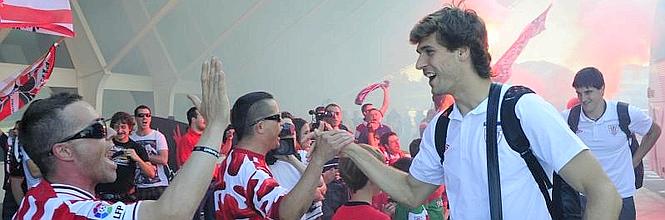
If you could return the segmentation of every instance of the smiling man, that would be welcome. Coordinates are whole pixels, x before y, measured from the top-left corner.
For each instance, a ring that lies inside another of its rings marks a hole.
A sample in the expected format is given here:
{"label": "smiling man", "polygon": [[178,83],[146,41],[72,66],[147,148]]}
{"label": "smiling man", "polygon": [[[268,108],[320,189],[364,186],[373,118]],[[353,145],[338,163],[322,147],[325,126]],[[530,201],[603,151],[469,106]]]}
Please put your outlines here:
{"label": "smiling man", "polygon": [[145,149],[140,145],[129,138],[135,124],[131,114],[124,112],[116,112],[112,117],[110,122],[111,128],[117,132],[113,139],[114,146],[112,149],[113,153],[112,160],[118,165],[117,172],[117,177],[114,183],[104,183],[96,185],[96,191],[100,198],[107,201],[135,202],[136,199],[133,194],[135,190],[135,177],[137,169],[141,173],[149,177],[155,177],[156,171],[149,161],[148,155]]}
{"label": "smiling man", "polygon": [[[415,25],[410,34],[410,41],[417,46],[416,50],[419,55],[416,65],[428,79],[432,95],[452,95],[456,101],[450,114],[446,139],[445,162],[437,153],[434,136],[443,134],[435,132],[438,116],[431,121],[424,132],[419,152],[414,159],[409,174],[388,167],[354,143],[342,150],[370,179],[397,201],[415,207],[419,205],[441,185],[445,183],[450,201],[451,219],[490,219],[490,196],[488,191],[485,132],[488,96],[492,82],[490,76],[490,61],[485,24],[475,11],[451,6],[446,7],[427,16]],[[530,148],[547,173],[557,172],[574,188],[589,197],[585,219],[617,219],[620,202],[616,189],[586,146],[571,132],[554,107],[535,94],[524,94],[515,106],[515,112],[527,137],[531,143]],[[522,158],[503,141],[498,141],[497,146],[503,219],[551,219],[547,206],[537,184]],[[500,97],[508,90],[508,86],[502,86]]]}
{"label": "smiling man", "polygon": [[[640,164],[643,158],[654,145],[661,133],[661,129],[651,118],[636,107],[614,101],[605,101],[604,96],[605,86],[603,74],[596,68],[587,66],[576,73],[572,85],[581,104],[563,112],[563,116],[568,119],[569,124],[574,131],[590,149],[597,158],[619,192],[623,201],[619,220],[629,220],[637,218],[633,197],[636,191],[636,185],[641,186],[643,176],[635,174],[634,168]],[[641,144],[637,146],[631,146],[636,134],[643,136]],[[619,110],[621,105],[625,106],[623,113]],[[622,122],[622,114],[629,116]],[[625,123],[625,127],[622,128],[622,123]],[[638,172],[643,171],[639,168]]]}

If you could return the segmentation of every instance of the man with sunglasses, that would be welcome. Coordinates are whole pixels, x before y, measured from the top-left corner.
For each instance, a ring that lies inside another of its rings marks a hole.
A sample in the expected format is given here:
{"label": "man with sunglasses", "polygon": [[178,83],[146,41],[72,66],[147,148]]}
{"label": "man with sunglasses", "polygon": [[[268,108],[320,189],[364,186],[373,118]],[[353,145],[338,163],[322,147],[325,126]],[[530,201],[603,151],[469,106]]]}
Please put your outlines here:
{"label": "man with sunglasses", "polygon": [[239,142],[223,162],[219,174],[222,180],[216,183],[214,197],[216,219],[300,219],[308,209],[314,198],[316,188],[321,184],[321,175],[325,162],[331,159],[340,151],[342,147],[352,142],[353,138],[345,131],[337,130],[320,133],[315,130],[317,138],[310,162],[299,180],[291,190],[279,185],[273,176],[265,160],[265,155],[270,151],[278,146],[281,120],[279,108],[277,103],[271,94],[264,92],[253,92],[242,96],[234,103],[231,113],[231,120]]}
{"label": "man with sunglasses", "polygon": [[211,180],[214,165],[219,156],[219,148],[222,139],[221,134],[228,123],[229,105],[225,87],[225,75],[221,68],[220,59],[213,58],[210,64],[204,63],[202,73],[203,104],[200,109],[208,124],[191,156],[172,183],[172,188],[168,190],[156,201],[139,201],[131,204],[117,203],[112,204],[94,198],[94,187],[99,183],[113,182],[116,178],[116,164],[110,160],[112,141],[115,131],[106,128],[103,120],[91,105],[81,100],[80,95],[70,94],[58,94],[48,98],[34,101],[23,114],[20,141],[42,171],[44,179],[26,194],[14,219],[56,219],[60,220],[77,219],[161,219],[191,219]]}
{"label": "man with sunglasses", "polygon": [[150,177],[156,176],[156,171],[150,162],[147,152],[143,147],[128,137],[132,132],[135,123],[132,116],[128,113],[124,112],[116,112],[112,117],[110,121],[111,128],[117,133],[113,138],[114,147],[112,149],[114,155],[110,158],[118,165],[116,170],[117,178],[113,183],[104,183],[96,185],[96,191],[100,198],[107,201],[136,202],[135,191],[135,177],[137,172]]}
{"label": "man with sunglasses", "polygon": [[168,169],[167,167],[169,150],[165,136],[160,132],[151,128],[151,109],[145,105],[140,105],[134,109],[134,113],[137,123],[137,127],[136,132],[133,132],[130,138],[143,146],[148,153],[149,160],[156,169],[158,174],[152,178],[142,173],[137,173],[136,178],[136,197],[140,200],[155,200],[159,198],[169,184],[168,176],[167,175]]}

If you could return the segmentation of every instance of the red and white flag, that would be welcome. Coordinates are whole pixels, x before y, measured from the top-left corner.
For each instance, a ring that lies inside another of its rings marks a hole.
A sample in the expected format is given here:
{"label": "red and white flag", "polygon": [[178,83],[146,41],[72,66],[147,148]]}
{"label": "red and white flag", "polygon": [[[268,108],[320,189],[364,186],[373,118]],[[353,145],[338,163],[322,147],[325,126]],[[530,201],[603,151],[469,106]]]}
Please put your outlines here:
{"label": "red and white flag", "polygon": [[511,46],[492,67],[493,74],[492,75],[493,81],[497,82],[504,83],[509,79],[512,73],[511,67],[524,48],[525,48],[529,40],[533,37],[537,35],[545,29],[545,23],[548,12],[551,7],[551,3],[545,11],[544,11],[535,19],[528,25],[527,25],[518,38]]}
{"label": "red and white flag", "polygon": [[12,75],[0,82],[0,120],[2,120],[21,109],[22,107],[31,102],[48,80],[54,68],[55,62],[57,43],[55,43],[45,55],[23,70]]}
{"label": "red and white flag", "polygon": [[367,95],[371,92],[379,88],[389,86],[389,82],[388,80],[384,80],[386,81],[375,83],[373,83],[362,89],[358,94],[354,102],[354,103],[358,105],[362,105]]}
{"label": "red and white flag", "polygon": [[71,8],[68,0],[0,0],[0,28],[11,28],[48,34],[69,37],[74,37],[75,33],[73,27],[73,18]]}

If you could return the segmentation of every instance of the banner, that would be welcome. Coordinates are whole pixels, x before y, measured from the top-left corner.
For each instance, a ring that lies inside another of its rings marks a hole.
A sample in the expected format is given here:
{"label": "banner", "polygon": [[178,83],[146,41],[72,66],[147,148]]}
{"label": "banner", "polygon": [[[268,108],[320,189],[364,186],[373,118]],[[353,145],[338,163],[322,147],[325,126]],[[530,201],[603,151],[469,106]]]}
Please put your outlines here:
{"label": "banner", "polygon": [[529,40],[533,37],[537,35],[545,29],[545,23],[548,12],[552,5],[550,4],[545,11],[544,11],[526,27],[522,32],[518,38],[511,46],[492,67],[492,75],[493,81],[497,82],[504,83],[510,78],[512,72],[511,67],[524,48],[525,48]]}
{"label": "banner", "polygon": [[3,120],[7,117],[20,110],[22,107],[31,102],[48,80],[53,70],[55,64],[56,50],[58,43],[55,43],[44,56],[43,56],[22,71],[12,75],[0,82],[0,120]]}
{"label": "banner", "polygon": [[11,28],[28,31],[68,37],[74,37],[75,33],[73,27],[73,18],[71,8],[68,0],[0,0],[0,28]]}

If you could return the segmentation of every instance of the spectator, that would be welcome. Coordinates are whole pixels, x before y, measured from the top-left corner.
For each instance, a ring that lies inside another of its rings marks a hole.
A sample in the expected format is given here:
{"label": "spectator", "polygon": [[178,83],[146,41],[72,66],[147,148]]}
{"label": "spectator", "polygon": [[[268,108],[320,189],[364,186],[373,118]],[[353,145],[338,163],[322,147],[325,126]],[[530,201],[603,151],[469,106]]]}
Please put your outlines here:
{"label": "spectator", "polygon": [[136,131],[131,134],[130,138],[144,147],[148,153],[150,161],[157,171],[157,175],[152,178],[141,173],[137,173],[136,180],[136,185],[137,189],[136,196],[138,200],[157,200],[168,186],[169,182],[167,174],[171,173],[169,168],[168,170],[168,148],[165,136],[160,132],[151,128],[151,121],[152,117],[151,110],[148,106],[140,105],[134,109],[134,115],[138,124]]}
{"label": "spectator", "polygon": [[388,126],[382,123],[383,117],[382,113],[377,109],[369,109],[367,115],[368,120],[367,122],[367,126],[360,129],[364,130],[356,130],[355,135],[357,143],[368,144],[375,147],[379,147],[379,138],[383,135],[387,133],[392,132],[392,129]]}
{"label": "spectator", "polygon": [[393,132],[389,132],[382,135],[380,139],[380,143],[378,148],[385,158],[386,164],[391,165],[401,158],[407,155],[401,150],[399,137]]}
{"label": "spectator", "polygon": [[219,155],[217,146],[221,145],[220,132],[228,122],[229,108],[221,62],[214,57],[210,64],[204,63],[202,73],[203,104],[201,108],[208,122],[208,128],[202,136],[190,159],[174,180],[172,189],[168,190],[156,201],[139,201],[135,203],[110,203],[94,198],[94,187],[99,183],[113,182],[116,178],[116,165],[109,158],[112,145],[111,140],[116,131],[107,128],[103,120],[92,106],[82,101],[79,95],[62,93],[43,99],[33,101],[23,113],[20,140],[26,151],[40,168],[44,179],[35,187],[29,190],[22,201],[15,219],[54,219],[63,220],[86,219],[186,219],[192,216],[210,181],[214,164]]}
{"label": "spectator", "polygon": [[[288,190],[276,181],[265,160],[265,155],[271,150],[277,147],[279,139],[281,117],[277,104],[272,95],[265,92],[252,92],[238,98],[234,104],[231,113],[231,120],[239,141],[237,145],[223,162],[220,176],[224,180],[217,184],[215,194],[216,215],[217,219],[235,219],[239,218],[258,219],[269,218],[278,219],[294,219],[301,218],[308,209],[314,199],[315,191],[320,182],[321,174],[324,163],[337,154],[342,147],[352,142],[352,138],[342,135],[346,132],[336,131],[331,131],[319,134],[317,140],[317,147],[313,150],[311,160],[300,179],[293,189]],[[238,193],[240,192],[254,192],[252,193]]]}
{"label": "spectator", "polygon": [[334,103],[330,103],[332,104],[328,104],[325,108],[325,111],[329,113],[330,115],[329,117],[325,117],[324,120],[328,125],[330,125],[332,130],[343,130],[349,132],[351,131],[346,127],[346,126],[342,124],[343,117],[342,112],[342,110],[340,106]]}
{"label": "spectator", "polygon": [[[425,207],[424,205],[420,205],[414,208],[410,208],[408,205],[401,203],[396,203],[395,213],[391,216],[392,220],[414,220],[437,219],[444,219],[440,208],[438,215],[432,216]],[[407,157],[403,157],[394,162],[391,166],[392,166],[399,170],[407,173],[411,165],[412,159]]]}
{"label": "spectator", "polygon": [[[332,218],[334,220],[362,220],[366,219],[379,220],[389,220],[391,215],[387,215],[371,206],[370,202],[374,196],[380,193],[381,189],[366,176],[354,163],[351,159],[343,157],[340,160],[340,174],[342,178],[347,184],[351,193],[351,199],[337,210]],[[374,148],[368,145],[359,145],[373,157],[380,161],[384,161],[384,159],[380,152]],[[387,212],[394,212],[395,204],[393,203],[386,209],[391,210]]]}
{"label": "spectator", "polygon": [[137,172],[152,178],[156,175],[156,170],[149,161],[148,155],[145,149],[140,145],[129,138],[135,124],[134,120],[130,114],[125,112],[116,112],[112,117],[110,122],[111,128],[115,130],[116,134],[113,138],[114,146],[110,149],[114,153],[111,159],[117,164],[116,175],[116,180],[111,183],[101,183],[97,185],[95,189],[97,194],[101,199],[112,202],[116,202],[120,201],[125,203],[136,202],[135,191],[135,177]]}

